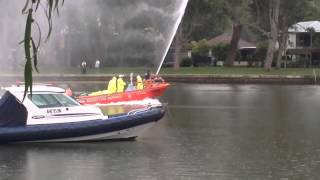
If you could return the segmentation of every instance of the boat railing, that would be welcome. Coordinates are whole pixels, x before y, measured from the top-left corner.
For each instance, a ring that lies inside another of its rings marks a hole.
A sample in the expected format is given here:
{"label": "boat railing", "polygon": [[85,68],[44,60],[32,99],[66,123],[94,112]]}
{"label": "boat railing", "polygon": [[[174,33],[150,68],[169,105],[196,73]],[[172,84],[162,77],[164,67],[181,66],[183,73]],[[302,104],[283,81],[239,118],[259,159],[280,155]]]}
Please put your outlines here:
{"label": "boat railing", "polygon": [[160,106],[160,104],[156,105],[149,105],[149,106],[145,108],[137,109],[130,111],[126,114],[130,115],[135,115],[135,114],[144,112],[155,108],[161,108],[166,107],[166,104],[162,103]]}
{"label": "boat railing", "polygon": [[126,114],[130,115],[135,115],[135,114],[144,112],[152,109],[152,107],[148,107],[146,108],[138,109],[130,111]]}

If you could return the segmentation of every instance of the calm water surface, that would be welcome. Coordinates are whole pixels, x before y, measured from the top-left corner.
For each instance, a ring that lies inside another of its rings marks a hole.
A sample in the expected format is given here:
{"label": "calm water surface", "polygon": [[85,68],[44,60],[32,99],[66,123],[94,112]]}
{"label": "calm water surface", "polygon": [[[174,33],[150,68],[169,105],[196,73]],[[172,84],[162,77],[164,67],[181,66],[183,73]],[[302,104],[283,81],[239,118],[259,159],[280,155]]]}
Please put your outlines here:
{"label": "calm water surface", "polygon": [[[190,84],[176,84],[171,87],[162,98],[162,102],[168,102],[168,110],[165,118],[145,133],[135,141],[117,142],[38,144],[2,145],[0,149],[0,179],[56,180],[61,179],[75,180],[82,179],[87,180],[113,179],[134,180],[138,179],[155,180],[216,179],[220,180],[239,179],[279,179],[283,180],[294,179],[317,179],[320,175],[320,117],[320,86],[243,85],[212,85]],[[79,90],[90,88],[95,91],[102,85],[75,86]]]}

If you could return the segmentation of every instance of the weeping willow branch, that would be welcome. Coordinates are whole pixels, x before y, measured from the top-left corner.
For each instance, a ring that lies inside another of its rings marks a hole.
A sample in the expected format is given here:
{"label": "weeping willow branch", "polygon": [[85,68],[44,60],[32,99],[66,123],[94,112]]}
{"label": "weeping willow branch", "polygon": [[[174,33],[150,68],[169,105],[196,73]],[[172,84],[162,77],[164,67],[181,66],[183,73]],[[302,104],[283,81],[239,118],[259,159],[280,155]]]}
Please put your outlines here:
{"label": "weeping willow branch", "polygon": [[[45,14],[47,18],[49,27],[47,34],[46,42],[48,40],[51,34],[52,30],[52,14],[55,10],[59,15],[59,2],[61,2],[61,7],[64,3],[64,0],[27,0],[22,10],[22,14],[27,15],[26,24],[25,28],[24,39],[21,43],[25,44],[24,45],[25,55],[26,60],[24,72],[25,89],[23,99],[26,97],[28,90],[30,90],[32,96],[32,90],[33,78],[32,74],[34,68],[39,73],[38,66],[38,50],[40,46],[41,40],[41,28],[34,17],[34,13],[37,13],[38,8],[41,3],[44,7]],[[33,32],[33,27],[35,24],[37,28],[39,35],[39,39],[36,44],[32,36]]]}

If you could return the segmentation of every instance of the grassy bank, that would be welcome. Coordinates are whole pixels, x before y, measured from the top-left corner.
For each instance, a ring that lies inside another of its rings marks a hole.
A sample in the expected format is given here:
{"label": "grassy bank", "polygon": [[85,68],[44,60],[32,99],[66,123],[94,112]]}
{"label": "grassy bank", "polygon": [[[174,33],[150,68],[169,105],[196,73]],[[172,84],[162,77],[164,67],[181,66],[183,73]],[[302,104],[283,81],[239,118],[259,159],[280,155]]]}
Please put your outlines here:
{"label": "grassy bank", "polygon": [[[172,68],[162,68],[159,74],[175,75],[173,74],[186,75],[193,75],[191,74],[200,75],[265,75],[294,76],[299,76],[314,75],[313,68],[296,68],[278,69],[274,69],[271,71],[266,71],[262,68],[233,67],[232,68],[222,67],[189,67],[187,68],[180,68],[179,70],[175,70]],[[87,71],[87,74],[120,74],[118,73],[128,74],[131,72],[139,74],[143,74],[149,69],[153,72],[157,69],[153,69],[142,67],[131,67],[133,68],[128,67],[124,68],[114,67],[109,68],[91,69],[90,67]],[[45,74],[80,74],[80,68],[65,68],[61,67],[57,68],[52,68],[40,67],[40,74],[38,75]],[[16,71],[1,71],[0,74],[22,74],[24,70],[18,70]],[[319,77],[320,74],[320,69],[318,68],[314,70]]]}
{"label": "grassy bank", "polygon": [[[223,75],[281,75],[285,76],[289,75],[298,76],[313,75],[313,69],[309,68],[296,68],[278,69],[274,69],[270,71],[266,71],[262,68],[258,68],[238,67],[233,67],[229,68],[225,67],[199,67],[195,68],[182,68],[177,71],[171,68],[166,68],[162,69],[161,73],[166,74],[202,74]],[[315,69],[315,72],[320,75],[320,69]]]}

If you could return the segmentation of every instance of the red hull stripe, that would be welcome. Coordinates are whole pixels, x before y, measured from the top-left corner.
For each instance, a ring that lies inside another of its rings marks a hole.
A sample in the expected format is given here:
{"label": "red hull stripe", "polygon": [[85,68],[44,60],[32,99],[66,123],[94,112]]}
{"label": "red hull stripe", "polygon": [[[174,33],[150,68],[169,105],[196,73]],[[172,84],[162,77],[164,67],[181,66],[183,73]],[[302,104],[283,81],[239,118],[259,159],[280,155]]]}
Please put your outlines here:
{"label": "red hull stripe", "polygon": [[80,96],[76,99],[82,104],[99,104],[97,103],[104,104],[113,103],[117,102],[128,101],[142,100],[146,98],[153,98],[161,96],[164,92],[169,86],[169,83],[156,83],[151,85],[151,87],[146,88],[142,90],[137,90],[120,93],[116,93],[111,95],[107,95],[87,96]]}

